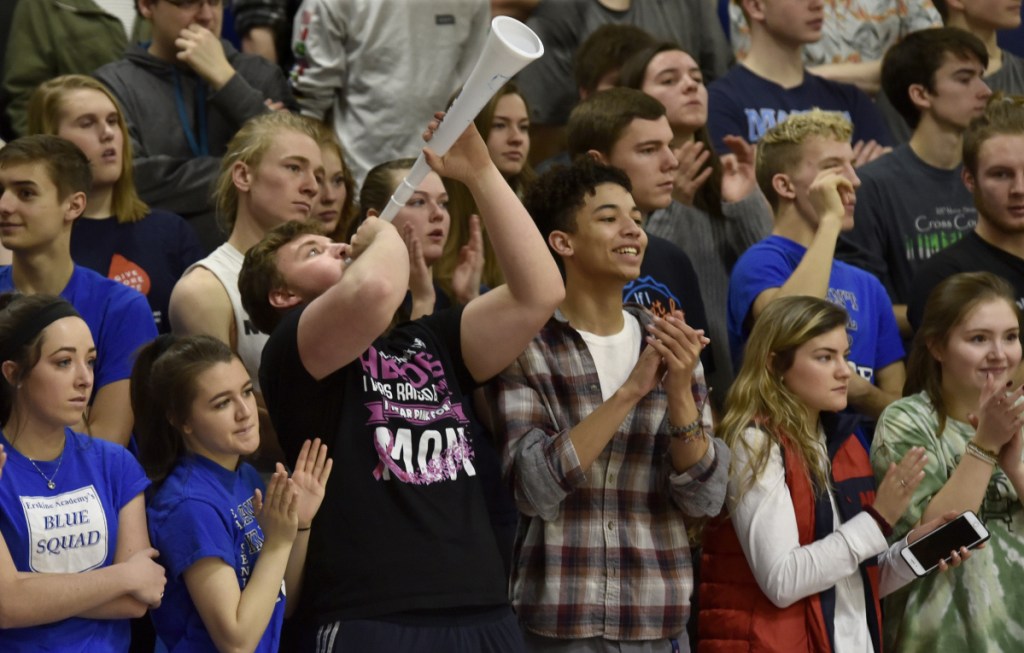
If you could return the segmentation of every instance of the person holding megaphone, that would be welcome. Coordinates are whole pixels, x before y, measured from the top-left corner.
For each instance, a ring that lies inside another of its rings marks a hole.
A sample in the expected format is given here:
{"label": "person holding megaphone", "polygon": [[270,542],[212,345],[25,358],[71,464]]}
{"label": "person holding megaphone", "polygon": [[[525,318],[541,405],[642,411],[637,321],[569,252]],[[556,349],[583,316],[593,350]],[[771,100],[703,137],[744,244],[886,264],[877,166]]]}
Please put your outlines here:
{"label": "person holding megaphone", "polygon": [[[511,364],[558,306],[565,293],[559,271],[532,219],[498,170],[476,128],[471,124],[442,158],[427,150],[423,151],[434,173],[466,183],[478,206],[507,282],[463,305],[407,321],[395,317],[409,289],[410,255],[405,241],[394,225],[368,214],[349,244],[336,244],[309,227],[286,223],[272,231],[247,254],[239,282],[245,308],[258,328],[273,332],[264,351],[261,375],[267,407],[290,460],[300,451],[289,434],[321,434],[339,468],[326,486],[324,506],[312,524],[301,612],[307,616],[306,651],[525,651],[521,630],[508,602],[506,574],[490,524],[474,457],[473,435],[465,411],[470,391]],[[402,212],[440,200],[417,185],[395,220],[405,220]],[[434,120],[423,137],[429,141],[440,122]],[[442,225],[448,211],[438,206]]]}

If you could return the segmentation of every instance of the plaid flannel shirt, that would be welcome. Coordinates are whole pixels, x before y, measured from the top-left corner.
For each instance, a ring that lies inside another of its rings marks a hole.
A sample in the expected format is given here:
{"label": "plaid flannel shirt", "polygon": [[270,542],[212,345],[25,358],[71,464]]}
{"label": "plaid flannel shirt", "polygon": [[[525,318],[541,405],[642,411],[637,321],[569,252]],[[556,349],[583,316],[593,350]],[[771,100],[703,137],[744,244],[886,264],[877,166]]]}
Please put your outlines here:
{"label": "plaid flannel shirt", "polygon": [[[517,505],[523,514],[516,540],[511,592],[519,617],[530,630],[544,636],[569,639],[600,637],[612,640],[647,640],[671,637],[685,629],[693,586],[692,565],[684,517],[717,516],[724,502],[728,478],[729,450],[716,438],[701,461],[683,473],[674,473],[669,457],[668,398],[660,384],[634,407],[591,468],[582,470],[568,432],[603,402],[596,366],[582,337],[557,312],[523,353],[498,379],[496,392],[504,436],[503,471],[511,479]],[[693,392],[708,434],[713,433],[702,366],[694,372]],[[644,325],[651,317],[640,308],[626,307]]]}

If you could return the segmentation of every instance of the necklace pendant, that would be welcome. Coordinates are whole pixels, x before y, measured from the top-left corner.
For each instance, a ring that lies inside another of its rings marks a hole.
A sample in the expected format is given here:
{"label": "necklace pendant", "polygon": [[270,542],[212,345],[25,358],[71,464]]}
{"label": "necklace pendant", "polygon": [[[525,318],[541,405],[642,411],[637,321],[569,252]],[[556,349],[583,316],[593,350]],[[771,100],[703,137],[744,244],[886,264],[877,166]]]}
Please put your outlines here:
{"label": "necklace pendant", "polygon": [[54,481],[51,480],[47,482],[47,485],[50,490],[51,490],[55,489],[55,485]]}

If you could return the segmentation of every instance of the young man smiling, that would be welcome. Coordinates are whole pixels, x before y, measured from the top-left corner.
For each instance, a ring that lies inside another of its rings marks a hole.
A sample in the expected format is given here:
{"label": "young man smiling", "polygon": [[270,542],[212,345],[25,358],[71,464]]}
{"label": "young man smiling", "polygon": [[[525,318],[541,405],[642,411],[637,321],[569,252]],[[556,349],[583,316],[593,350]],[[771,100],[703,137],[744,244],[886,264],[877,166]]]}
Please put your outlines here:
{"label": "young man smiling", "polygon": [[158,334],[146,299],[135,290],[74,264],[70,252],[71,225],[85,209],[87,191],[91,184],[90,164],[84,154],[70,142],[54,136],[31,136],[15,140],[0,150],[0,241],[13,255],[12,265],[0,269],[0,291],[14,290],[24,294],[60,295],[74,305],[90,328],[97,346],[94,390],[89,409],[75,430],[127,445],[134,424],[129,400],[133,352]]}
{"label": "young man smiling", "polygon": [[[658,101],[634,89],[614,88],[594,94],[573,110],[567,128],[569,154],[573,159],[585,156],[622,170],[630,179],[632,194],[642,218],[671,202],[679,163],[669,147],[671,134],[664,108]],[[641,262],[640,275],[626,284],[622,294],[625,301],[639,303],[661,317],[683,309],[689,323],[700,329],[705,327],[704,306],[692,264],[684,252],[664,238],[648,236],[647,251]]]}
{"label": "young man smiling", "polygon": [[273,331],[264,351],[261,377],[269,411],[292,460],[305,433],[321,432],[340,471],[328,489],[311,535],[302,611],[317,629],[325,650],[394,651],[420,650],[473,653],[483,650],[525,652],[516,618],[507,603],[507,577],[489,521],[472,442],[474,432],[467,415],[469,392],[510,365],[565,296],[557,268],[533,222],[491,159],[473,124],[443,158],[427,157],[434,171],[466,184],[474,198],[507,282],[461,305],[408,321],[396,315],[410,284],[409,250],[394,225],[371,216],[362,221],[350,244],[335,244],[289,223],[276,228],[247,254],[239,284],[246,306],[261,328]]}
{"label": "young man smiling", "polygon": [[[649,244],[642,265],[640,277],[627,283],[624,294],[625,300],[638,302],[660,315],[680,307],[685,313],[687,322],[696,328],[706,328],[712,343],[702,356],[706,372],[717,392],[711,397],[719,409],[732,379],[725,310],[728,273],[723,267],[716,246],[707,243],[726,243],[722,248],[731,249],[737,241],[754,242],[767,234],[771,223],[761,193],[755,189],[736,201],[723,204],[723,211],[730,220],[718,220],[682,204],[693,200],[682,196],[682,184],[687,181],[671,148],[674,136],[663,103],[636,89],[614,88],[597,93],[583,101],[572,113],[568,124],[569,152],[573,157],[585,155],[624,171],[631,180],[633,196],[644,218]],[[698,263],[705,276],[698,277],[693,264]],[[710,250],[716,251],[714,261],[707,256]],[[737,234],[748,229],[756,234]]]}
{"label": "young man smiling", "polygon": [[725,497],[729,450],[711,435],[710,409],[699,354],[707,340],[675,311],[658,318],[636,306],[622,307],[623,287],[639,276],[648,238],[641,227],[642,211],[630,193],[630,180],[622,172],[583,157],[568,168],[556,168],[538,179],[527,195],[526,205],[563,269],[567,294],[558,311],[497,383],[498,420],[507,437],[502,463],[523,516],[516,545],[511,594],[532,650],[567,652],[689,650],[684,631],[693,581],[685,518],[717,515]]}
{"label": "young man smiling", "polygon": [[767,132],[758,148],[756,170],[758,182],[774,210],[775,222],[771,236],[749,248],[736,263],[729,283],[728,326],[734,360],[738,362],[753,324],[767,305],[779,296],[806,295],[824,298],[843,307],[849,314],[850,360],[856,369],[849,386],[849,403],[854,410],[874,420],[888,404],[901,395],[905,374],[902,345],[891,303],[881,283],[865,271],[833,259],[839,233],[852,229],[856,188],[861,184],[853,169],[854,155],[849,140],[853,128],[840,114],[815,110],[793,116]]}
{"label": "young man smiling", "polygon": [[959,272],[988,271],[1005,278],[1015,289],[1018,306],[1024,308],[1024,107],[1017,98],[991,97],[984,114],[973,121],[963,136],[963,182],[972,194],[977,210],[977,223],[974,230],[952,246],[932,257],[914,278],[907,315],[915,329],[920,323],[926,301],[931,290],[944,279]]}

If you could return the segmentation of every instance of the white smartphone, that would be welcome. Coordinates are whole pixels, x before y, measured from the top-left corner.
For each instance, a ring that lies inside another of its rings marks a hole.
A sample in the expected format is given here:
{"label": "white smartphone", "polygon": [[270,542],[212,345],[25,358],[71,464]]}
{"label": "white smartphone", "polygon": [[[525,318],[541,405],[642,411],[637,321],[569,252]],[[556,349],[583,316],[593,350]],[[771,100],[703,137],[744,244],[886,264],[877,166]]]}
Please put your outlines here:
{"label": "white smartphone", "polygon": [[937,567],[940,561],[950,562],[952,551],[958,551],[962,547],[973,549],[989,539],[990,535],[987,529],[974,512],[966,511],[958,517],[936,529],[902,550],[901,555],[917,576],[924,576]]}

